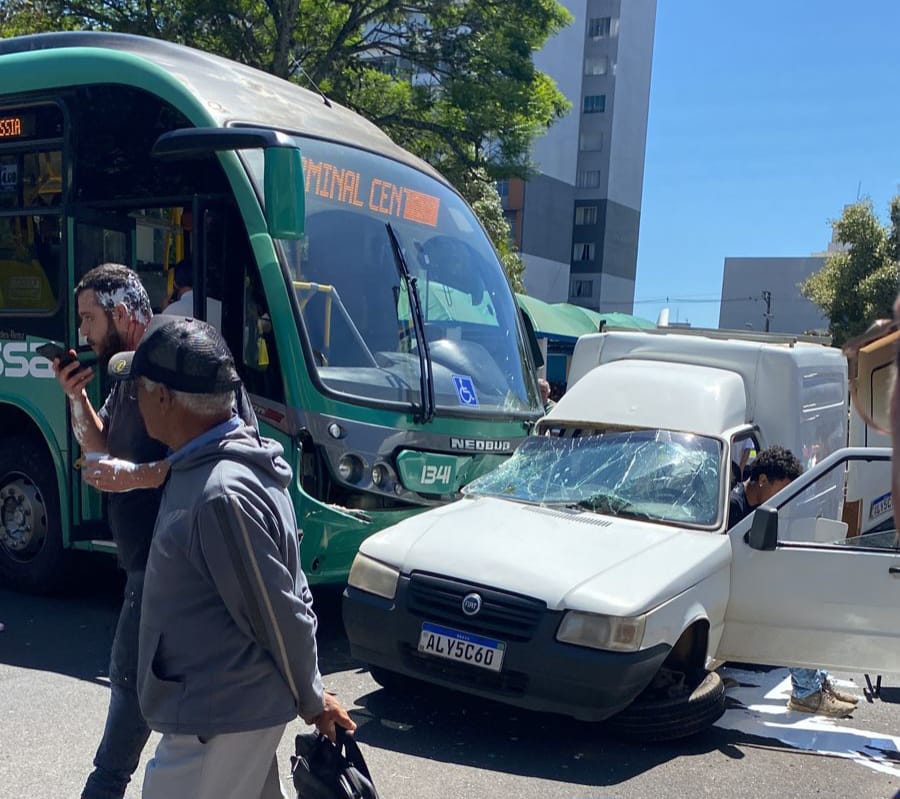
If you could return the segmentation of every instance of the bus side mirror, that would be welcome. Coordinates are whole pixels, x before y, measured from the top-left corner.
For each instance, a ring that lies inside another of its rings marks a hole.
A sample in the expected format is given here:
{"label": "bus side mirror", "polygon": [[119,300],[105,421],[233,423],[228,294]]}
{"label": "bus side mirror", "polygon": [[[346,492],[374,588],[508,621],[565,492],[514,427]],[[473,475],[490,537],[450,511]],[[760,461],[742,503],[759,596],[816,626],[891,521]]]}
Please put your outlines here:
{"label": "bus side mirror", "polygon": [[288,239],[301,239],[305,223],[305,184],[301,153],[293,140],[285,134],[274,130],[245,127],[219,128],[180,128],[161,135],[154,144],[152,154],[157,158],[171,160],[201,158],[218,151],[250,149],[262,149],[264,154],[264,198],[266,222],[270,234],[273,238]]}
{"label": "bus side mirror", "polygon": [[302,238],[305,221],[305,184],[301,153],[299,149],[292,147],[267,147],[264,151],[264,195],[266,219],[270,235],[274,238],[296,240]]}
{"label": "bus side mirror", "polygon": [[777,509],[764,505],[756,508],[750,529],[746,535],[745,539],[750,548],[759,551],[774,551],[777,545],[778,533],[778,513]]}

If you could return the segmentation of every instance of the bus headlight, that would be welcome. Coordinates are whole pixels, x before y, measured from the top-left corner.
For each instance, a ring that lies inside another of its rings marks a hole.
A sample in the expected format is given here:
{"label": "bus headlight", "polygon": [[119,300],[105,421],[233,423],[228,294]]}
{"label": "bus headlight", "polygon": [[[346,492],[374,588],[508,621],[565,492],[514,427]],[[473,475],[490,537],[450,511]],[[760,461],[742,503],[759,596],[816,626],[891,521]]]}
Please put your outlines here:
{"label": "bus headlight", "polygon": [[348,579],[348,584],[353,587],[382,597],[386,599],[394,599],[400,572],[395,568],[358,553],[351,567]]}
{"label": "bus headlight", "polygon": [[578,611],[567,611],[560,625],[556,637],[559,641],[598,649],[628,652],[636,651],[640,648],[644,634],[646,615],[635,617],[615,617]]}
{"label": "bus headlight", "polygon": [[357,483],[361,480],[364,472],[364,465],[362,461],[358,456],[351,454],[345,454],[340,459],[338,463],[337,470],[340,479],[346,482]]}
{"label": "bus headlight", "polygon": [[372,483],[377,487],[382,488],[387,484],[389,477],[389,472],[387,467],[383,464],[377,464],[372,468],[371,475]]}

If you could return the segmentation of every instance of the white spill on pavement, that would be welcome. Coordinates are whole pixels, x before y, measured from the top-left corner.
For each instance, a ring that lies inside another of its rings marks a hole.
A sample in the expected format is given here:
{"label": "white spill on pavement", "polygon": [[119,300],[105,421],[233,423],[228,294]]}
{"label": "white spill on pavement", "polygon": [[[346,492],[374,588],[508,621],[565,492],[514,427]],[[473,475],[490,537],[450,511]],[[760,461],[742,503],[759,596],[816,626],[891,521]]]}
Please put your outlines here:
{"label": "white spill on pavement", "polygon": [[[788,710],[786,705],[791,689],[788,669],[779,668],[766,672],[724,668],[719,671],[724,679],[736,680],[737,684],[727,689],[729,708],[715,726],[755,736],[775,739],[795,749],[849,759],[877,771],[900,777],[900,737],[871,732],[847,726],[854,723],[854,718],[838,720]],[[866,703],[858,686],[853,683],[835,680],[837,686],[854,690],[860,694],[860,710],[854,715],[864,718]]]}

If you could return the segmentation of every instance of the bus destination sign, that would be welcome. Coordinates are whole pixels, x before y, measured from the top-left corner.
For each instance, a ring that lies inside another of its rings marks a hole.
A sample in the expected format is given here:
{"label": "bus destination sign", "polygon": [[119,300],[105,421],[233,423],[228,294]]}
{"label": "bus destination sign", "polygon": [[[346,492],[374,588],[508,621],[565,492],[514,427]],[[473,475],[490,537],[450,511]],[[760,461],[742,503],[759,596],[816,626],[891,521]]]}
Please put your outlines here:
{"label": "bus destination sign", "polygon": [[35,132],[35,118],[34,114],[19,114],[21,115],[7,116],[0,115],[0,141],[23,138],[33,136]]}
{"label": "bus destination sign", "polygon": [[341,168],[331,163],[304,157],[303,161],[307,192],[328,200],[367,209],[372,212],[389,217],[395,217],[431,227],[437,227],[440,208],[440,198],[378,177],[368,177],[355,170]]}

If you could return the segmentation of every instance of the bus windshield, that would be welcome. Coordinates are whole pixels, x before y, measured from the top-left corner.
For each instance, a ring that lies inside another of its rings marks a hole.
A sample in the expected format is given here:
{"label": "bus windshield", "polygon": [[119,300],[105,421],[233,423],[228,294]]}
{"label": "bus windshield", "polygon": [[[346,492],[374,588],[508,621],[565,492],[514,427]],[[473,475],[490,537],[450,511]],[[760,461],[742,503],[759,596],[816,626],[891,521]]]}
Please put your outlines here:
{"label": "bus windshield", "polygon": [[[518,326],[515,301],[491,244],[472,212],[454,191],[420,171],[366,151],[317,139],[294,137],[303,155],[306,186],[306,232],[301,242],[280,241],[321,383],[332,391],[375,402],[399,402],[417,405],[421,402],[421,367],[412,308],[386,224],[392,227],[418,292],[433,375],[435,406],[440,410],[533,415],[541,409]],[[262,185],[262,157],[244,153],[254,180]]]}

